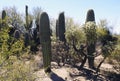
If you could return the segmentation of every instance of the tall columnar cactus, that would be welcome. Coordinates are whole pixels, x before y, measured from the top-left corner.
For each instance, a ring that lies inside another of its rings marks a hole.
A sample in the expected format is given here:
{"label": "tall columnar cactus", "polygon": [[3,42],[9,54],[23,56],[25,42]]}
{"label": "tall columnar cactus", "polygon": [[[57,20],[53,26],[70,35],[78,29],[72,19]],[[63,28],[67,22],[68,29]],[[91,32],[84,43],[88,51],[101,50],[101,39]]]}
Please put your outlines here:
{"label": "tall columnar cactus", "polygon": [[94,10],[93,9],[89,9],[87,13],[86,20],[86,22],[93,21],[91,22],[95,21]]}
{"label": "tall columnar cactus", "polygon": [[28,6],[26,4],[25,8],[26,16],[26,28],[27,30],[29,25],[28,22]]}
{"label": "tall columnar cactus", "polygon": [[92,9],[88,10],[85,26],[85,30],[87,41],[86,40],[87,45],[87,49],[88,59],[88,63],[90,68],[94,68],[94,54],[95,50],[96,38],[96,27],[94,15],[94,11]]}
{"label": "tall columnar cactus", "polygon": [[58,31],[59,33],[58,24],[58,20],[56,20],[56,38],[58,39],[59,34]]}
{"label": "tall columnar cactus", "polygon": [[59,40],[65,42],[66,42],[65,35],[65,21],[64,12],[63,12],[59,14],[59,19],[58,17],[57,24],[59,25],[56,25],[56,30],[57,28],[56,32],[57,30],[56,35],[57,36],[58,35]]}
{"label": "tall columnar cactus", "polygon": [[39,24],[39,26],[40,40],[42,48],[43,58],[45,72],[49,72],[51,65],[51,43],[50,34],[51,36],[50,31],[50,25],[49,18],[46,12],[43,12],[40,17]]}
{"label": "tall columnar cactus", "polygon": [[6,16],[6,11],[4,9],[2,12],[2,20],[4,20]]}
{"label": "tall columnar cactus", "polygon": [[[2,21],[0,26],[3,27],[4,27],[6,20],[5,21],[6,17],[6,11],[4,9],[2,12]],[[0,29],[1,29],[1,28],[0,27]]]}

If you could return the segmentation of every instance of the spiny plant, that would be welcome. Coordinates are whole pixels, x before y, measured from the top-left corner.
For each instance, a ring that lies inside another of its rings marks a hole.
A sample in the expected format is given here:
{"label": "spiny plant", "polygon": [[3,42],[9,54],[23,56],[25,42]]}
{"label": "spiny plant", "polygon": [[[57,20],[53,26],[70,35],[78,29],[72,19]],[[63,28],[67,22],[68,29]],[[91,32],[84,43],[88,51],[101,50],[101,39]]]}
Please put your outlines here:
{"label": "spiny plant", "polygon": [[48,73],[52,70],[50,70],[51,66],[51,41],[50,34],[51,36],[50,31],[50,25],[49,18],[46,12],[43,12],[40,17],[39,24],[39,28],[40,38],[40,42],[42,47],[43,59],[45,72],[49,72]]}
{"label": "spiny plant", "polygon": [[28,6],[26,4],[25,9],[26,18],[25,16],[26,20],[25,18],[26,22],[25,26],[27,31],[29,31],[30,27],[31,28],[33,20],[33,16],[32,15],[28,13]]}
{"label": "spiny plant", "polygon": [[30,44],[30,37],[28,32],[26,32],[24,36],[24,43],[25,47],[29,46]]}
{"label": "spiny plant", "polygon": [[56,39],[58,39],[58,35],[59,37],[58,33],[59,35],[58,31],[59,33],[58,26],[58,20],[56,20]]}
{"label": "spiny plant", "polygon": [[85,26],[84,30],[85,29],[86,36],[87,50],[87,54],[89,55],[88,60],[89,66],[90,68],[94,68],[94,54],[93,53],[95,52],[95,48],[97,36],[96,31],[96,26],[95,21],[94,12],[91,8],[89,11],[88,9],[87,16]]}
{"label": "spiny plant", "polygon": [[93,21],[91,22],[95,21],[94,10],[93,9],[89,9],[87,13],[86,22]]}
{"label": "spiny plant", "polygon": [[100,41],[102,45],[101,48],[103,58],[104,57],[102,61],[101,61],[97,67],[96,72],[98,72],[100,67],[102,64],[106,59],[107,58],[111,56],[113,53],[114,55],[114,53],[117,48],[116,43],[117,45],[117,39],[118,41],[117,37],[115,37],[111,34],[109,29],[108,28],[104,28],[105,26],[104,24],[104,26],[98,29],[97,30],[98,36]]}
{"label": "spiny plant", "polygon": [[66,42],[65,35],[65,21],[64,12],[63,12],[59,14],[59,17],[56,24],[57,24],[56,27],[56,37],[58,34],[58,39],[63,42]]}
{"label": "spiny plant", "polygon": [[6,11],[4,9],[2,12],[2,20],[4,20],[6,16]]}
{"label": "spiny plant", "polygon": [[28,25],[29,27],[28,20],[28,6],[26,4],[25,8],[26,18],[26,28],[28,31]]}
{"label": "spiny plant", "polygon": [[4,23],[4,27],[1,28],[0,37],[0,49],[1,53],[0,51],[1,58],[5,60],[10,59],[8,58],[12,55],[19,56],[19,54],[22,54],[22,51],[24,47],[23,42],[23,40],[21,39],[17,41],[15,41],[15,39],[11,36],[9,34],[10,28],[6,22]]}
{"label": "spiny plant", "polygon": [[[6,21],[5,20],[4,27],[1,28],[0,35],[0,71],[1,73],[2,71],[2,75],[0,72],[0,79],[2,81],[12,81],[17,80],[21,80],[25,81],[23,80],[29,81],[34,79],[30,78],[34,75],[30,74],[31,73],[28,66],[26,69],[26,65],[25,67],[23,62],[22,64],[22,60],[20,60],[21,55],[24,54],[28,53],[28,49],[23,47],[25,46],[24,45],[23,40],[21,37],[19,40],[15,40],[15,38],[14,37],[9,35],[9,33],[10,29],[11,29]],[[16,59],[13,58],[15,57]],[[1,18],[0,20],[1,22]]]}
{"label": "spiny plant", "polygon": [[4,26],[5,25],[6,17],[6,11],[4,10],[3,9],[2,14],[1,26],[0,28]]}
{"label": "spiny plant", "polygon": [[33,43],[34,41],[33,49],[34,51],[38,51],[38,48],[37,48],[40,44],[40,40],[38,34],[38,30],[36,28],[33,32]]}

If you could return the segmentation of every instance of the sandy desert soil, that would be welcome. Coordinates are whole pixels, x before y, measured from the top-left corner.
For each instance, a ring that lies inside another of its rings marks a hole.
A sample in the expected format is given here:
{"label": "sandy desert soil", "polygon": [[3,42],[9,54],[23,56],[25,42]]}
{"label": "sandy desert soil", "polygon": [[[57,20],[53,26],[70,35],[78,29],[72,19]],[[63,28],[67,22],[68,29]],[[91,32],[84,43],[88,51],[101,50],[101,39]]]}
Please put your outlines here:
{"label": "sandy desert soil", "polygon": [[[118,79],[114,79],[114,77],[110,76],[108,77],[104,74],[108,71],[108,72],[112,72],[114,71],[113,66],[113,65],[107,63],[103,63],[100,69],[101,69],[101,71],[103,74],[98,75],[93,72],[91,72],[91,69],[90,71],[88,67],[87,69],[87,63],[85,64],[84,69],[80,70],[77,69],[77,68],[67,64],[66,65],[61,67],[56,64],[58,63],[54,62],[51,62],[51,64],[52,72],[49,74],[47,74],[45,73],[43,67],[42,69],[43,64],[42,59],[40,55],[36,55],[38,56],[35,56],[35,64],[33,66],[35,70],[34,74],[35,74],[37,78],[36,79],[35,81],[119,81],[119,77]],[[95,59],[96,63],[100,62],[100,59],[101,61],[103,57],[101,56],[100,56]],[[104,72],[105,70],[106,72]]]}

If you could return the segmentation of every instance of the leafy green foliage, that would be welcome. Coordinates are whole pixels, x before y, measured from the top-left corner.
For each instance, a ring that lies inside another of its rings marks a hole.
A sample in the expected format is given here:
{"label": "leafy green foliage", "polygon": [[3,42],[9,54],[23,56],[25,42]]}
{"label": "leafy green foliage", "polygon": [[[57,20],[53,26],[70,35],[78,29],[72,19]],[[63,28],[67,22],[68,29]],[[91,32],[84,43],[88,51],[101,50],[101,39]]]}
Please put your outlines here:
{"label": "leafy green foliage", "polygon": [[120,36],[119,35],[115,37],[119,38],[118,39],[116,46],[116,47],[109,57],[109,59],[113,62],[114,66],[114,68],[119,74],[120,72]]}
{"label": "leafy green foliage", "polygon": [[85,25],[84,30],[86,37],[87,51],[87,55],[90,55],[88,57],[88,61],[89,67],[93,69],[94,67],[94,55],[96,42],[97,38],[96,29],[96,25],[94,21],[88,21],[90,22],[86,22]]}
{"label": "leafy green foliage", "polygon": [[70,27],[69,30],[68,28],[65,34],[66,38],[68,44],[72,44],[74,42],[71,40],[75,39],[74,40],[76,44],[76,45],[80,46],[80,44],[85,43],[86,39],[85,36],[85,32],[84,34],[83,29],[75,26],[74,27]]}
{"label": "leafy green foliage", "polygon": [[33,76],[34,77],[30,72],[30,67],[28,66],[23,66],[25,65],[23,61],[20,60],[22,55],[22,54],[26,54],[27,53],[28,55],[29,49],[30,48],[26,48],[25,49],[24,44],[22,37],[20,37],[20,39],[13,38],[13,37],[8,34],[11,28],[8,26],[7,22],[4,21],[4,25],[2,25],[2,27],[0,31],[0,80],[3,81],[16,81],[20,80],[25,81],[23,80],[28,81],[33,80]]}
{"label": "leafy green foliage", "polygon": [[4,26],[6,27],[2,27],[0,33],[0,43],[1,41],[0,49],[1,53],[0,53],[3,57],[8,58],[9,58],[10,55],[18,55],[19,57],[20,52],[22,55],[22,51],[24,47],[23,40],[22,39],[18,40],[14,39],[11,35],[10,37],[8,33],[10,29],[10,28],[7,24],[6,22]]}
{"label": "leafy green foliage", "polygon": [[0,80],[3,81],[34,81],[35,77],[35,75],[33,75],[33,73],[29,64],[27,65],[25,65],[24,61],[20,60],[17,59],[16,56],[10,56],[10,57],[6,62],[5,60],[4,66],[0,67]]}
{"label": "leafy green foliage", "polygon": [[86,39],[85,34],[83,30],[84,30],[82,25],[81,27],[80,25],[75,23],[72,18],[66,18],[66,25],[65,23],[66,27],[66,30],[65,35],[67,43],[71,45],[73,42],[72,40],[74,39],[76,45],[80,46],[80,44],[85,43]]}
{"label": "leafy green foliage", "polygon": [[74,39],[75,46],[79,49],[82,44],[83,46],[86,42],[86,39],[85,34],[82,27],[79,27],[79,25],[72,23],[74,24],[70,23],[72,25],[68,25],[70,26],[68,27],[65,34],[66,38],[69,48],[69,53],[67,54],[72,63],[73,64],[77,63],[81,61],[82,57],[80,57],[80,56],[73,48],[73,41]]}
{"label": "leafy green foliage", "polygon": [[105,20],[101,20],[99,24],[98,23],[97,31],[97,35],[98,41],[100,41],[102,45],[101,49],[102,49],[103,56],[107,57],[110,56],[116,47],[117,41],[117,37],[115,37],[111,34],[109,28],[108,30],[107,26],[108,28],[107,23]]}
{"label": "leafy green foliage", "polygon": [[93,44],[95,43],[97,39],[96,28],[95,22],[87,22],[85,25],[84,29],[86,36],[87,43],[88,45]]}

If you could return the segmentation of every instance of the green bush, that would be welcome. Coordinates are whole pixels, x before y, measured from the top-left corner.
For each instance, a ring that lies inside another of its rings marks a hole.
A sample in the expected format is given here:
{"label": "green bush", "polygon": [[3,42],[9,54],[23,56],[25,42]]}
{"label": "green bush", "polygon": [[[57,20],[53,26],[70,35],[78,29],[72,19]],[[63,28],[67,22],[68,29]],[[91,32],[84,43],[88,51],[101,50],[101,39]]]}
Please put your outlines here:
{"label": "green bush", "polygon": [[86,39],[85,34],[82,27],[78,27],[75,25],[73,25],[73,26],[67,29],[65,34],[67,43],[68,43],[69,47],[69,53],[67,54],[69,58],[73,64],[80,62],[82,58],[82,55],[80,58],[80,54],[77,53],[73,48],[73,39],[75,43],[75,45],[79,50],[80,48],[80,46],[85,44]]}
{"label": "green bush", "polygon": [[24,65],[26,64],[21,60],[18,60],[16,56],[10,56],[8,60],[3,64],[5,65],[0,68],[0,81],[34,81],[35,77],[35,75],[33,75],[33,70],[32,72],[31,68],[29,64],[28,65]]}
{"label": "green bush", "polygon": [[[23,39],[22,37],[18,39],[17,39],[13,37],[8,34],[11,28],[8,25],[4,20],[4,25],[2,25],[0,32],[0,81],[33,81],[34,78],[32,77],[34,77],[32,73],[30,72],[32,72],[29,65],[25,66],[24,60],[23,62],[21,58],[23,54],[28,54],[29,50],[30,49],[26,47],[25,49]],[[2,21],[1,19],[0,21]]]}

